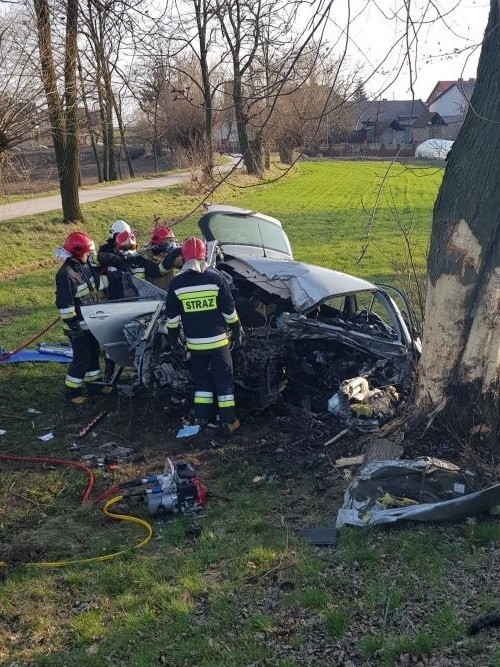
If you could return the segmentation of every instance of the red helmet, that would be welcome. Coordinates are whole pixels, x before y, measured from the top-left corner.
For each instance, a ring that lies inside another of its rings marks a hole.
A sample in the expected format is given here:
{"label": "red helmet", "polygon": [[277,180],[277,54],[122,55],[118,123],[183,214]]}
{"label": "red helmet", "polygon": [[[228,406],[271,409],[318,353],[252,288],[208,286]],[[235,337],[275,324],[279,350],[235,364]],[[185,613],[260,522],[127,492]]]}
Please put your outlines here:
{"label": "red helmet", "polygon": [[137,246],[137,239],[134,232],[123,231],[118,233],[115,239],[115,250],[121,252],[132,251],[136,250]]}
{"label": "red helmet", "polygon": [[72,232],[67,237],[62,247],[68,253],[75,258],[81,260],[85,254],[95,251],[95,244],[89,235],[84,232]]}
{"label": "red helmet", "polygon": [[168,240],[175,241],[175,236],[170,228],[166,226],[157,226],[152,232],[150,240],[150,245],[158,245],[163,243]]}
{"label": "red helmet", "polygon": [[190,237],[184,241],[181,247],[182,258],[186,261],[193,260],[206,260],[206,246],[204,242],[200,239],[195,237]]}

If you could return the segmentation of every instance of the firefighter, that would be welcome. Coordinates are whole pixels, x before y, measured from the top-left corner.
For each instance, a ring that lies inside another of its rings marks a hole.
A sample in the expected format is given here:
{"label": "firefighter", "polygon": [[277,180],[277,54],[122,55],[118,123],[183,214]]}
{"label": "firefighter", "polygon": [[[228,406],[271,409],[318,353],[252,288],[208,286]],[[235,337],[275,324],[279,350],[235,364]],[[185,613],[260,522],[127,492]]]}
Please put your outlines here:
{"label": "firefighter", "polygon": [[[180,255],[181,251],[180,246],[172,248],[166,252],[161,262],[156,262],[146,258],[142,253],[137,253],[137,239],[134,233],[123,231],[116,236],[115,243],[115,252],[119,259],[123,261],[122,273],[127,273],[141,279],[145,279],[158,278],[169,273],[172,269],[176,260]],[[99,254],[99,258],[107,256]]]}
{"label": "firefighter", "polygon": [[235,410],[233,370],[227,327],[231,329],[233,346],[241,345],[243,333],[228,282],[221,272],[206,266],[206,245],[200,238],[190,237],[180,246],[184,263],[180,273],[175,276],[170,284],[166,300],[166,329],[174,349],[179,345],[179,335],[181,322],[189,356],[194,386],[194,414],[196,422],[202,426],[208,423],[214,417],[214,387],[216,391],[218,412],[224,435],[229,436],[240,426]]}
{"label": "firefighter", "polygon": [[123,220],[119,219],[113,222],[110,227],[108,240],[99,247],[99,253],[114,253],[116,240],[117,235],[121,232],[127,232],[131,233],[132,231],[129,224]]}
{"label": "firefighter", "polygon": [[[65,380],[65,398],[74,405],[81,405],[88,396],[98,394],[109,394],[113,388],[100,383],[101,374],[99,361],[100,351],[99,343],[88,328],[82,317],[80,306],[99,302],[98,291],[107,288],[107,277],[99,275],[89,261],[95,250],[94,242],[86,233],[77,231],[68,235],[61,249],[55,252],[61,258],[66,258],[55,276],[56,294],[56,307],[62,319],[64,331],[70,340],[73,351],[73,359],[68,368]],[[82,391],[86,387],[87,395]]]}
{"label": "firefighter", "polygon": [[158,278],[169,273],[180,253],[180,247],[167,252],[160,262],[153,261],[144,257],[143,253],[137,253],[137,239],[134,233],[125,231],[117,234],[115,242],[115,255],[100,252],[97,256],[101,264],[111,262],[115,263],[112,257],[116,259],[117,271],[107,274],[109,286],[107,292],[107,299],[112,300],[127,297],[134,297],[138,295],[136,288],[130,280],[130,275],[150,282],[152,278]]}
{"label": "firefighter", "polygon": [[[108,285],[107,290],[107,300],[113,300],[130,297],[136,297],[139,293],[131,280],[130,276],[148,280],[159,279],[165,275],[171,274],[173,265],[176,259],[180,254],[180,247],[177,249],[173,248],[165,253],[161,261],[152,261],[137,252],[137,239],[134,233],[130,231],[124,230],[117,233],[114,238],[113,254],[108,252],[99,252],[97,256],[100,265],[111,264],[113,269],[107,272]],[[104,377],[106,382],[112,382],[115,375],[116,366],[113,360],[106,357]]]}
{"label": "firefighter", "polygon": [[180,245],[176,240],[175,236],[170,228],[164,225],[157,226],[152,230],[147,250],[143,255],[145,258],[157,263],[161,263],[170,252],[175,252],[172,256],[173,260],[173,267],[159,278],[148,277],[148,281],[167,292],[174,273],[174,269],[182,267],[182,259],[180,253]]}

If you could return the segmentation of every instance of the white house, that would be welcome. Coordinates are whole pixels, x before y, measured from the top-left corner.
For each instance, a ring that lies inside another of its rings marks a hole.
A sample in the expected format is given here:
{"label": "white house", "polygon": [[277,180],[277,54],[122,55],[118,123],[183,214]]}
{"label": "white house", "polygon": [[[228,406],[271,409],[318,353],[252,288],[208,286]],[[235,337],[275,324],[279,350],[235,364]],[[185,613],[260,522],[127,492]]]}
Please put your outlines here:
{"label": "white house", "polygon": [[442,134],[442,138],[453,140],[455,139],[466,115],[476,80],[472,78],[468,80],[459,79],[455,81],[438,81],[426,102],[426,105],[430,111],[437,113],[446,121],[447,128]]}

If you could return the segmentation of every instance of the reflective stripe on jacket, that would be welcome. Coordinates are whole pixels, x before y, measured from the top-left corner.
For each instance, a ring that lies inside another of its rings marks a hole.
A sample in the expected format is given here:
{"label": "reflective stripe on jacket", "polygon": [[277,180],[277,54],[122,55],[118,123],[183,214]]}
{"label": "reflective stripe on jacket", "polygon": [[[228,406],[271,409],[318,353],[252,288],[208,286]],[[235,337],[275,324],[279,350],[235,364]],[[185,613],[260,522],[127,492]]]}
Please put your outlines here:
{"label": "reflective stripe on jacket", "polygon": [[98,291],[106,289],[107,285],[107,276],[100,276],[95,269],[88,263],[84,264],[72,257],[67,259],[58,271],[55,278],[56,292],[56,307],[63,321],[63,326],[65,330],[78,326],[83,329],[88,329],[82,317],[80,306],[95,303],[99,301]]}
{"label": "reflective stripe on jacket", "polygon": [[182,272],[173,278],[170,284],[166,300],[166,329],[177,329],[182,321],[183,330],[188,349],[196,351],[211,350],[228,344],[227,325],[234,325],[239,321],[234,302],[227,279],[218,271],[208,267],[204,272],[199,272],[190,270]]}

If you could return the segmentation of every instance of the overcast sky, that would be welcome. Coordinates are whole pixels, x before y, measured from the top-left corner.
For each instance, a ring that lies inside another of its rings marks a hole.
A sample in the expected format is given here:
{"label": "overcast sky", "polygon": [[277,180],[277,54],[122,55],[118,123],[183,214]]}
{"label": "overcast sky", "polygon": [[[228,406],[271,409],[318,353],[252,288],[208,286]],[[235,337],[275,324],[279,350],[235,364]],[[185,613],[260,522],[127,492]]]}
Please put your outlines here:
{"label": "overcast sky", "polygon": [[[489,0],[436,0],[430,4],[427,0],[411,0],[415,28],[418,32],[418,42],[414,41],[411,48],[415,98],[427,99],[437,81],[475,78],[481,43],[487,21],[489,9]],[[365,78],[378,67],[378,72],[366,82],[365,89],[370,98],[411,99],[410,76],[406,55],[404,0],[350,0],[351,9],[349,59],[351,65],[362,65]],[[335,21],[341,32],[345,32],[346,20],[340,18],[337,11]],[[436,5],[444,18],[436,20]],[[341,47],[341,39],[334,49],[338,53]]]}

